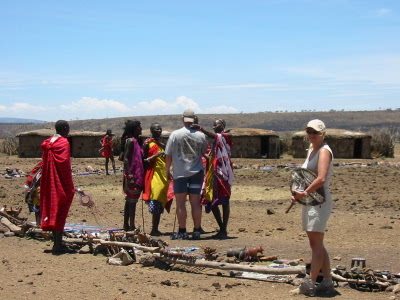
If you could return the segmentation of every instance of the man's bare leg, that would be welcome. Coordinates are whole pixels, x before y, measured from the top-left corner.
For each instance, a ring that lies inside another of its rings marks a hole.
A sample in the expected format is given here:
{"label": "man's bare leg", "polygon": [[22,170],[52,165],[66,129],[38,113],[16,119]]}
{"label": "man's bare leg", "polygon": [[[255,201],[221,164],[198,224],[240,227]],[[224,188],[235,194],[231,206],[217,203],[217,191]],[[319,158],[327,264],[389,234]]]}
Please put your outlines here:
{"label": "man's bare leg", "polygon": [[192,215],[194,225],[194,229],[196,230],[200,230],[201,226],[202,210],[202,209],[200,201],[200,195],[196,194],[189,194],[189,200],[191,205]]}
{"label": "man's bare leg", "polygon": [[178,224],[180,229],[186,229],[187,212],[186,207],[186,198],[187,194],[185,193],[181,193],[179,194],[175,194],[177,205],[177,214]]}
{"label": "man's bare leg", "polygon": [[106,175],[109,175],[108,169],[109,159],[110,158],[106,157],[105,164]]}

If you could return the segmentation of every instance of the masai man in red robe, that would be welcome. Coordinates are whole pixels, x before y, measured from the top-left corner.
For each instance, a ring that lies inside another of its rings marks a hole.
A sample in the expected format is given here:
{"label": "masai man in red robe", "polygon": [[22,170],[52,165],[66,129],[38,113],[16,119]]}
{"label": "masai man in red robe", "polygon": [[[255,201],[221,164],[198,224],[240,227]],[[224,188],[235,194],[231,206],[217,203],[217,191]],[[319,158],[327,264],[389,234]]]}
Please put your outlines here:
{"label": "masai man in red robe", "polygon": [[67,139],[70,130],[68,121],[60,120],[55,123],[56,134],[44,141],[41,145],[43,166],[40,188],[41,227],[43,231],[52,231],[53,235],[54,245],[52,249],[52,253],[63,253],[68,252],[68,248],[62,244],[62,236],[67,217],[75,192],[72,177],[70,154],[70,145]]}
{"label": "masai man in red robe", "polygon": [[106,134],[100,142],[102,146],[101,151],[102,157],[103,155],[106,159],[105,165],[106,175],[110,175],[108,170],[109,160],[111,160],[114,173],[115,175],[116,171],[115,162],[114,158],[113,149],[113,142],[114,136],[111,129],[106,130]]}

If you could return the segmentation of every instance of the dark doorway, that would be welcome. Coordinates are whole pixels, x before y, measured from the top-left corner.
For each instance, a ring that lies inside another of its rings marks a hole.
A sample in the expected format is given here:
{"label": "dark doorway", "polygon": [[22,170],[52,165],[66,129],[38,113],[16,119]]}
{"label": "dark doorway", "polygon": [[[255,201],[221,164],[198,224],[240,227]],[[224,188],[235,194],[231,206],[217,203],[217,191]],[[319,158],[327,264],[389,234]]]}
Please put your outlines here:
{"label": "dark doorway", "polygon": [[354,148],[354,158],[362,158],[362,139],[355,139]]}
{"label": "dark doorway", "polygon": [[270,158],[269,147],[269,140],[268,136],[262,136],[261,139],[261,157]]}

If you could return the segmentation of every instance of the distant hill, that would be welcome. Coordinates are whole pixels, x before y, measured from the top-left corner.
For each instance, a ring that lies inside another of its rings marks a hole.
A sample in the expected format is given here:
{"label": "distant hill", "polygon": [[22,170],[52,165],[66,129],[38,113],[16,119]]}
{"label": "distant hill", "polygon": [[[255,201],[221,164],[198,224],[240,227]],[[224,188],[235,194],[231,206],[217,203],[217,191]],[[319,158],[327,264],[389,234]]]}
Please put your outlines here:
{"label": "distant hill", "polygon": [[31,119],[13,118],[0,118],[0,123],[45,123],[45,121]]}
{"label": "distant hill", "polygon": [[[297,131],[302,130],[309,120],[317,118],[323,120],[328,128],[344,129],[358,131],[367,132],[376,129],[387,128],[392,127],[400,129],[400,110],[368,111],[347,111],[303,112],[267,112],[251,113],[229,114],[199,114],[199,123],[206,128],[212,130],[212,125],[215,118],[221,118],[225,120],[227,124],[227,128],[255,128],[271,130],[278,132],[293,131]],[[158,122],[162,125],[164,130],[171,131],[182,127],[181,115],[156,115],[154,116],[137,116],[118,118],[97,119],[83,120],[73,120],[69,121],[72,130],[79,130],[105,132],[110,129],[119,136],[122,132],[125,121],[131,119],[141,120],[143,129],[148,129],[153,122]],[[11,137],[21,132],[45,128],[54,128],[54,123],[16,123],[0,124],[0,138]]]}

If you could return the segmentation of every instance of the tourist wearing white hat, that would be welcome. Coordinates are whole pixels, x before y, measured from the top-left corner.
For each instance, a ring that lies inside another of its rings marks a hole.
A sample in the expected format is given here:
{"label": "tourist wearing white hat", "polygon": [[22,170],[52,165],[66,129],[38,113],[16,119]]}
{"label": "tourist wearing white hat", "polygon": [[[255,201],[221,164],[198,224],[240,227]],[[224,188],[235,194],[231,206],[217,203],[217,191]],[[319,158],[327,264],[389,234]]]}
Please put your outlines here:
{"label": "tourist wearing white hat", "polygon": [[[303,191],[295,191],[291,199],[292,203],[305,198],[308,194],[313,192],[323,186],[325,194],[325,202],[315,206],[310,206],[304,205],[302,208],[302,225],[308,236],[310,245],[312,252],[310,277],[305,279],[299,288],[299,293],[313,296],[317,293],[322,292],[333,292],[333,283],[330,268],[330,262],[329,255],[323,243],[326,225],[331,213],[333,203],[329,189],[329,185],[332,174],[333,166],[333,156],[332,151],[328,145],[323,141],[326,133],[326,126],[321,120],[315,119],[308,122],[305,130],[308,138],[311,144],[308,150],[307,157],[302,167],[315,173],[318,177]],[[316,280],[319,275],[321,269],[324,279],[317,287]]]}
{"label": "tourist wearing white hat", "polygon": [[201,208],[200,197],[201,189],[204,177],[204,170],[202,160],[202,156],[206,153],[207,143],[204,133],[190,127],[195,121],[196,117],[192,109],[186,109],[182,117],[183,127],[171,133],[167,143],[165,151],[166,157],[166,170],[168,178],[171,178],[170,168],[172,164],[174,187],[174,191],[177,204],[177,216],[179,227],[179,231],[173,234],[172,239],[188,239],[186,228],[187,213],[186,208],[186,199],[188,193],[191,207],[194,226],[192,239],[200,239],[201,228],[202,206]]}

